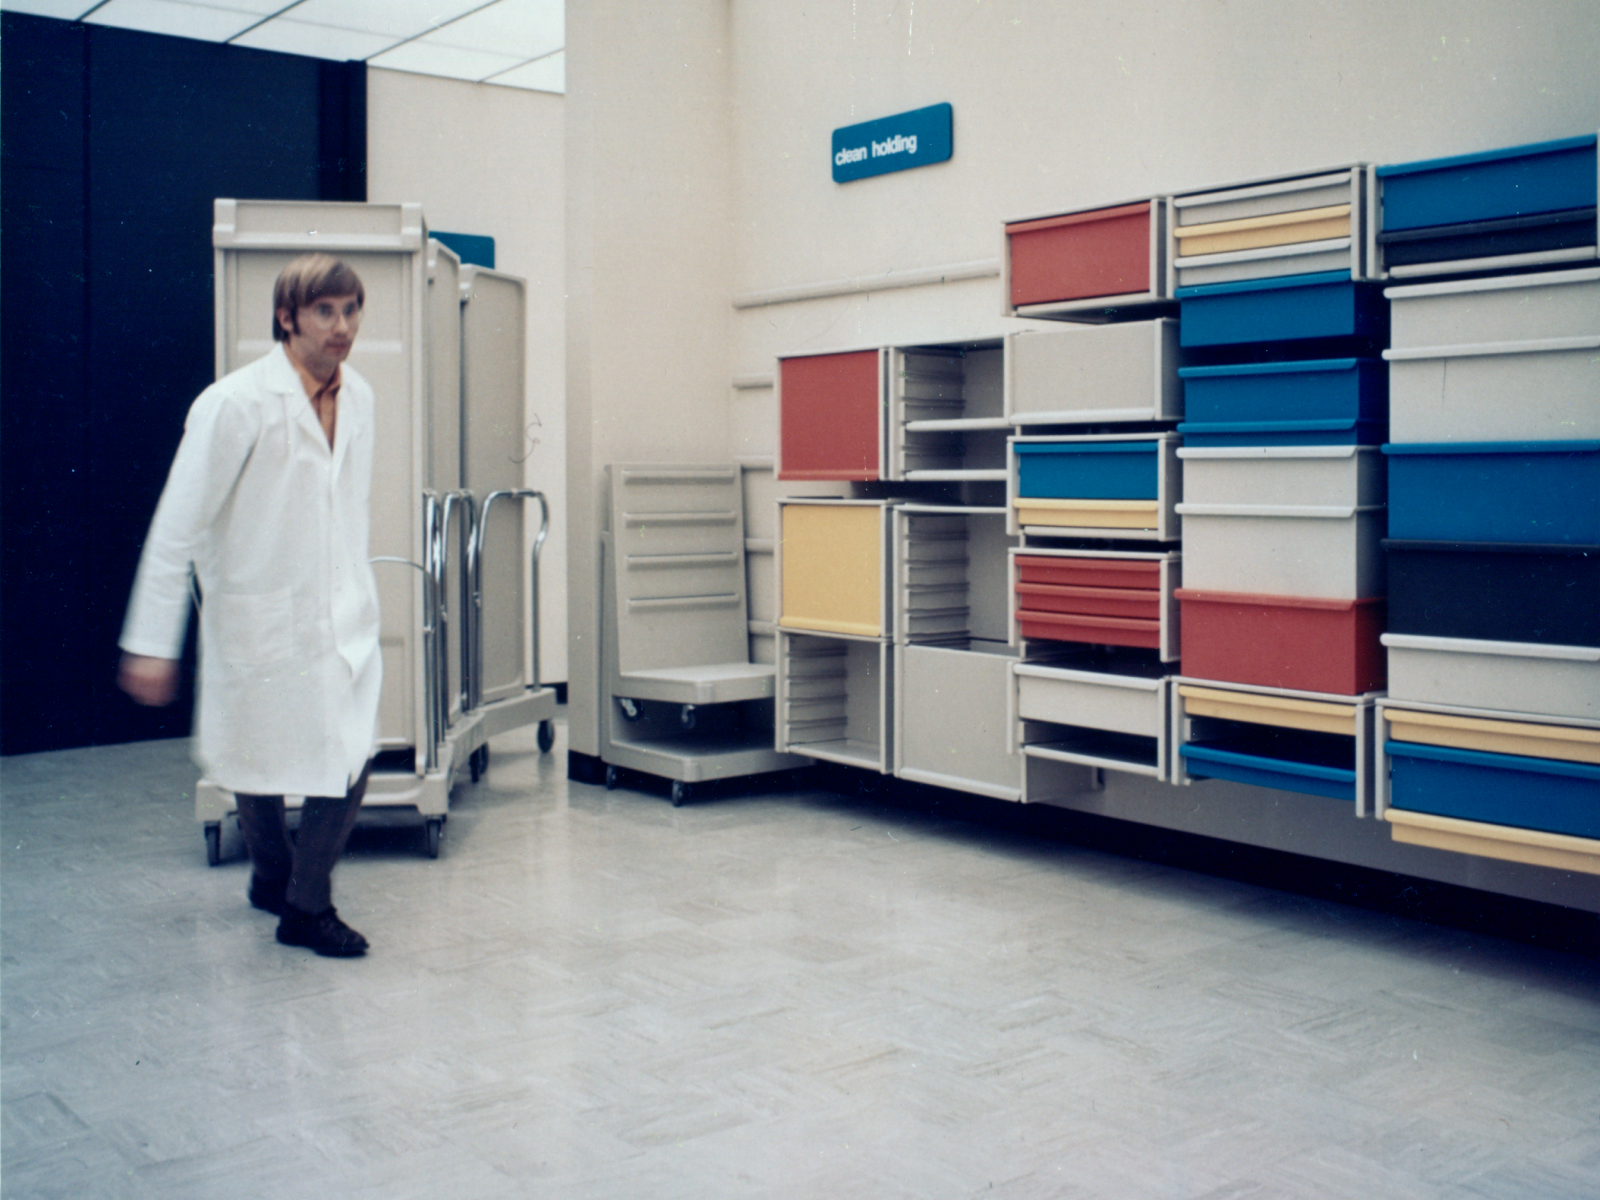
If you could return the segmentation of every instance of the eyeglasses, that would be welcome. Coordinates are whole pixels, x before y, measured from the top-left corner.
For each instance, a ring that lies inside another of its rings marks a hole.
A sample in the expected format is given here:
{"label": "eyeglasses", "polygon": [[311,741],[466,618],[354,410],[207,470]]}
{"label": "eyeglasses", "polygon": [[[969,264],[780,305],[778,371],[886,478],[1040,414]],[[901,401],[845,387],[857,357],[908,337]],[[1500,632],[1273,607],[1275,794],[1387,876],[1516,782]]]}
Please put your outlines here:
{"label": "eyeglasses", "polygon": [[321,299],[299,309],[299,316],[320,327],[333,327],[342,316],[352,327],[359,323],[362,313],[362,305],[360,301],[352,297]]}

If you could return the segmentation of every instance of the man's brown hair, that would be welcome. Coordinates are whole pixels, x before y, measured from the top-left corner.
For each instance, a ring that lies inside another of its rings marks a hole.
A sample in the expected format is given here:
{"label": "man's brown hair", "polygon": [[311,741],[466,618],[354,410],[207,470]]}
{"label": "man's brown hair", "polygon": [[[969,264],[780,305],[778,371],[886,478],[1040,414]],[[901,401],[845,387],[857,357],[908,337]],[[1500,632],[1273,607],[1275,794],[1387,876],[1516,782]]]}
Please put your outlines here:
{"label": "man's brown hair", "polygon": [[299,309],[323,297],[355,294],[359,305],[364,306],[364,287],[358,275],[345,263],[327,254],[315,253],[297,257],[284,267],[274,286],[272,330],[275,341],[288,341],[289,333],[278,319],[279,310],[288,309],[291,328],[298,332],[297,315]]}

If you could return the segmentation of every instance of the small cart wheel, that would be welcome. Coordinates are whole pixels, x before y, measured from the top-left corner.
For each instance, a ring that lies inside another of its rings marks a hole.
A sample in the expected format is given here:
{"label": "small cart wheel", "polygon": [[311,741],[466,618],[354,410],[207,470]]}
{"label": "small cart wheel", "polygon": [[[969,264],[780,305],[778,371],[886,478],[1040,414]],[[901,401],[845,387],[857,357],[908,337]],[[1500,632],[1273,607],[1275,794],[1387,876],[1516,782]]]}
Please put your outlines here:
{"label": "small cart wheel", "polygon": [[469,768],[471,780],[475,784],[486,773],[489,759],[489,749],[486,742],[471,753],[469,757]]}
{"label": "small cart wheel", "polygon": [[221,859],[221,827],[219,822],[207,822],[203,829],[207,863],[211,867],[219,866]]}
{"label": "small cart wheel", "polygon": [[604,785],[607,790],[613,790],[617,786],[618,780],[618,770],[616,766],[612,765],[607,765],[605,769],[604,781]]}
{"label": "small cart wheel", "polygon": [[556,733],[553,720],[547,719],[540,723],[538,730],[538,746],[541,753],[548,753],[554,745]]}
{"label": "small cart wheel", "polygon": [[427,856],[431,859],[438,859],[444,822],[442,818],[428,818],[425,823],[425,849]]}
{"label": "small cart wheel", "polygon": [[673,807],[680,807],[692,797],[693,792],[692,785],[683,781],[673,781],[671,785],[670,799]]}
{"label": "small cart wheel", "polygon": [[687,704],[682,707],[680,714],[680,721],[683,728],[690,731],[695,728],[697,721],[696,705]]}

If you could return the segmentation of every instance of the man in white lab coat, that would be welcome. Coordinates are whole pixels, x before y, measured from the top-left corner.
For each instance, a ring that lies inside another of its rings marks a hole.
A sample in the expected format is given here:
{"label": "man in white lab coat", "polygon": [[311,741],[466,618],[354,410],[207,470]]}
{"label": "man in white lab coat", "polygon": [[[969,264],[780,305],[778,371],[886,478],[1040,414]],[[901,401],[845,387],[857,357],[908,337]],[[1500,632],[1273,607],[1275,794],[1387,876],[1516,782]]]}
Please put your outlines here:
{"label": "man in white lab coat", "polygon": [[[357,818],[376,737],[381,671],[376,585],[368,559],[369,501],[373,459],[374,396],[367,382],[345,364],[360,325],[365,290],[350,267],[326,255],[306,255],[285,267],[274,291],[274,350],[207,388],[195,402],[141,556],[123,634],[119,683],[139,704],[158,705],[172,701],[189,605],[191,564],[200,589],[201,626],[195,755],[210,781],[234,793],[253,868],[248,900],[279,917],[277,940],[341,958],[363,954],[367,941],[340,920],[331,902],[331,873]],[[291,844],[285,828],[284,794],[306,796],[296,840]]]}

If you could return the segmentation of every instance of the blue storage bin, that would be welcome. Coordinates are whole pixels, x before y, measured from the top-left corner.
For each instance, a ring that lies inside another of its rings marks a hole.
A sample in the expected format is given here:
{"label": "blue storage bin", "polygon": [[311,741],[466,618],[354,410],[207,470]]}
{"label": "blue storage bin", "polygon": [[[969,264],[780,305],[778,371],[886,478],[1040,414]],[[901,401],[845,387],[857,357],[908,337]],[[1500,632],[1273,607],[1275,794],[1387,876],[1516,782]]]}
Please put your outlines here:
{"label": "blue storage bin", "polygon": [[1600,544],[1600,441],[1552,441],[1542,442],[1387,444],[1382,447],[1388,461],[1389,536],[1396,539],[1533,544]]}
{"label": "blue storage bin", "polygon": [[1332,272],[1204,285],[1176,289],[1180,304],[1180,345],[1190,347],[1336,337],[1387,337],[1387,304],[1378,285],[1353,283],[1347,270]]}
{"label": "blue storage bin", "polygon": [[1018,496],[1031,498],[1133,500],[1155,500],[1159,498],[1160,441],[1099,442],[1015,443],[1018,467]]}
{"label": "blue storage bin", "polygon": [[1499,754],[1440,746],[1390,741],[1385,744],[1390,770],[1389,805],[1398,809],[1486,823],[1584,837],[1600,837],[1600,765],[1577,762]]}
{"label": "blue storage bin", "polygon": [[1190,742],[1179,747],[1188,772],[1194,778],[1215,778],[1354,802],[1356,794],[1356,773],[1354,769],[1247,754],[1204,743]]}
{"label": "blue storage bin", "polygon": [[1185,391],[1184,411],[1187,422],[1205,423],[1366,418],[1370,420],[1383,420],[1387,406],[1388,366],[1382,360],[1349,358],[1275,363],[1255,363],[1179,368]]}
{"label": "blue storage bin", "polygon": [[1381,230],[1388,232],[1596,207],[1597,199],[1597,135],[1589,135],[1459,156],[1377,167],[1376,173],[1381,183]]}
{"label": "blue storage bin", "polygon": [[1378,445],[1387,437],[1387,425],[1383,420],[1337,419],[1234,422],[1182,422],[1176,426],[1186,445],[1198,447],[1332,445]]}

